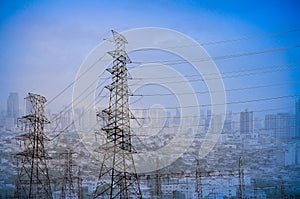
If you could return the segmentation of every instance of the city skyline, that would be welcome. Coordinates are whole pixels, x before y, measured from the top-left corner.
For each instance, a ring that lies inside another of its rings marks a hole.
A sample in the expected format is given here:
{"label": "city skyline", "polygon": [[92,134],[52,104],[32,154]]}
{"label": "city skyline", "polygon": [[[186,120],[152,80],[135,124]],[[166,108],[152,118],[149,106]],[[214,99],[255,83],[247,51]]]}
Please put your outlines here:
{"label": "city skyline", "polygon": [[[217,152],[220,148],[230,154],[230,149],[234,149],[238,156],[243,154],[247,151],[255,151],[257,148],[265,150],[272,149],[271,154],[265,153],[269,157],[274,157],[275,164],[265,177],[269,176],[271,171],[286,167],[290,169],[297,168],[300,164],[300,152],[298,147],[299,143],[294,139],[300,139],[292,134],[289,129],[290,126],[286,126],[287,122],[293,118],[296,124],[296,114],[291,119],[287,113],[267,114],[264,120],[265,126],[258,128],[253,124],[256,122],[255,115],[251,110],[246,109],[238,114],[240,121],[236,121],[228,111],[228,119],[231,123],[235,123],[228,132],[224,126],[223,131],[213,153],[204,158],[205,162],[201,166],[211,168],[213,173],[206,176],[206,170],[202,171],[202,192],[204,196],[210,196],[219,195],[219,197],[228,196],[234,196],[238,195],[237,189],[240,185],[238,181],[238,171],[234,169],[238,166],[232,166],[232,162],[235,162],[237,157],[232,159],[224,165],[222,155]],[[195,189],[196,183],[194,176],[189,169],[181,171],[184,177],[179,185],[178,173],[164,173],[167,171],[161,171],[161,194],[167,197],[175,191],[177,197],[198,197]],[[262,198],[266,198],[269,193],[262,188],[255,192],[251,191],[258,185],[253,184],[253,179],[261,179],[256,175],[260,175],[259,172],[252,173],[253,167],[256,163],[252,163],[248,156],[241,156],[246,162],[244,167],[245,171],[244,182],[245,189],[244,194],[247,196],[261,195]],[[149,138],[145,140],[148,146],[154,144],[163,145],[163,140],[167,138],[166,135],[172,135],[172,131],[168,131],[169,127],[179,125],[177,121],[179,114],[176,110],[173,114],[168,114],[168,123],[157,136],[158,138]],[[204,124],[206,127],[199,131],[195,138],[195,142],[187,152],[179,159],[184,160],[184,165],[189,166],[189,168],[196,158],[193,154],[193,148],[199,146],[197,141],[197,136],[201,136],[209,124],[205,121],[210,117],[210,113],[209,109],[198,125]],[[55,148],[52,148],[51,154],[59,154],[57,150],[61,150],[73,142],[67,141],[69,135],[76,139],[77,134],[75,129],[69,127],[69,132],[64,133],[59,141],[54,143]],[[59,131],[66,128],[71,121],[71,117],[70,110],[65,112],[56,123],[52,124],[47,133]],[[155,187],[153,187],[156,182],[149,181],[148,178],[141,181],[143,196],[148,198],[156,194]],[[90,193],[95,189],[95,183],[91,176],[86,174],[83,178],[82,186],[89,190],[84,192],[85,194]],[[12,127],[10,134],[14,136],[25,133]],[[282,183],[294,182],[294,177],[287,175]],[[89,130],[89,121],[82,121],[83,129]],[[220,179],[216,179],[212,182],[209,176],[216,172]],[[170,167],[163,168],[162,170],[168,168],[176,171],[176,167],[183,164],[177,163]],[[82,155],[85,150],[80,147],[76,147],[76,151]],[[286,195],[293,194],[292,189],[287,189]],[[226,186],[218,187],[218,185],[227,182],[231,182]],[[2,126],[0,131],[6,132],[7,128]],[[1,135],[4,139],[1,143],[5,142],[6,133]],[[298,105],[297,101],[294,108],[297,113]],[[269,142],[258,143],[267,138]],[[59,196],[61,192],[55,192],[54,195]],[[270,129],[270,125],[272,126],[275,121],[275,127]],[[154,119],[162,114],[158,112]],[[79,164],[85,164],[85,161],[81,162],[76,161]],[[206,161],[215,161],[214,165]],[[46,136],[52,139],[51,133]],[[86,167],[82,172],[88,171]],[[219,172],[225,172],[221,176]],[[218,168],[222,170],[213,171]],[[8,143],[3,146],[10,146]],[[12,97],[8,95],[8,100]],[[148,191],[148,186],[152,187]],[[257,164],[264,167],[261,163]],[[54,117],[58,116],[54,113]],[[252,126],[248,126],[251,122]],[[224,167],[227,170],[223,171]],[[289,170],[294,173],[294,170]],[[298,190],[296,185],[295,190]]]}
{"label": "city skyline", "polygon": [[[292,112],[293,113],[281,111],[274,113],[265,112],[261,118],[256,117],[255,113],[247,108],[240,112],[233,113],[231,110],[228,110],[225,116],[224,126],[222,132],[238,131],[243,134],[253,135],[255,129],[265,129],[276,138],[300,137],[298,132],[300,119],[299,109],[300,100],[295,100],[295,106]],[[4,126],[8,124],[8,128],[17,127],[17,120],[21,118],[22,116],[20,112],[22,112],[19,105],[19,94],[11,91],[7,98],[7,108],[1,112],[6,114],[1,115]],[[73,111],[71,107],[65,107],[65,109],[62,113],[56,112],[51,112],[51,109],[46,110],[46,115],[51,118],[56,118],[59,116],[60,123],[60,128],[63,129],[70,125],[77,117],[82,117],[82,115],[87,111],[83,106],[80,111],[79,109]],[[179,125],[180,123],[179,119],[180,115],[177,108],[175,113],[167,112],[167,114],[163,113],[152,116],[144,110],[142,114],[137,114],[137,116],[146,120],[153,119],[155,120],[160,119],[164,119],[164,124],[173,123],[175,120],[175,124]],[[205,125],[205,131],[207,131],[209,126],[212,121],[211,111],[207,109],[205,115],[202,109],[202,113],[199,118],[199,126]],[[89,128],[89,120],[93,119],[95,118],[90,116],[86,119],[80,118],[80,125],[84,128]],[[26,104],[25,109],[22,114],[26,114],[30,112],[30,104],[24,103]],[[94,112],[87,112],[89,115]],[[262,126],[259,128],[255,126]],[[254,125],[258,123],[260,125]],[[143,124],[145,121],[142,121]]]}

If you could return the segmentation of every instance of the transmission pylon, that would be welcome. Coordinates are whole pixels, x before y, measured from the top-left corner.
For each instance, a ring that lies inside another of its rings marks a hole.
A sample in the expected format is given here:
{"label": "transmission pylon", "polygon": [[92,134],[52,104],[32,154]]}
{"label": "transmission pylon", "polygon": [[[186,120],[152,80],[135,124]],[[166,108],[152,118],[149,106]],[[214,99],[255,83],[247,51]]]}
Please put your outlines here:
{"label": "transmission pylon", "polygon": [[159,170],[158,169],[155,177],[155,193],[157,198],[160,199],[162,198],[161,181],[161,178]]}
{"label": "transmission pylon", "polygon": [[200,162],[197,158],[196,173],[196,185],[197,199],[202,199],[202,189],[201,174],[200,166]]}
{"label": "transmission pylon", "polygon": [[239,161],[238,176],[238,198],[241,199],[245,199],[245,190],[244,175],[244,170],[242,166],[242,159],[240,156]]}
{"label": "transmission pylon", "polygon": [[253,181],[254,195],[254,199],[257,199],[258,197],[257,190],[257,186],[255,178]]}
{"label": "transmission pylon", "polygon": [[24,146],[24,150],[21,152],[16,154],[19,160],[21,165],[19,169],[15,193],[13,198],[26,198],[30,199],[37,198],[47,198],[52,199],[52,194],[49,175],[48,174],[48,169],[46,161],[50,158],[45,149],[45,143],[48,139],[44,133],[44,125],[50,123],[47,119],[44,114],[44,105],[46,102],[46,98],[40,95],[29,93],[25,99],[27,100],[27,114],[18,120],[21,122],[23,130],[28,132],[16,137],[21,142],[23,142]]}
{"label": "transmission pylon", "polygon": [[283,183],[284,182],[281,182],[280,191],[280,193],[281,197],[279,198],[284,199],[288,199],[288,197],[286,193],[285,187]]}
{"label": "transmission pylon", "polygon": [[[64,169],[64,173],[62,182],[61,199],[80,199],[81,197],[81,183],[82,181],[80,177],[80,168],[74,164],[73,157],[74,153],[72,150],[68,149],[63,154],[65,160]],[[77,169],[77,174],[75,174],[75,173]]]}
{"label": "transmission pylon", "polygon": [[106,87],[110,92],[109,107],[97,114],[104,122],[102,130],[105,134],[106,138],[106,143],[102,148],[105,152],[97,184],[93,196],[95,198],[142,198],[142,196],[132,154],[135,152],[131,142],[132,140],[131,135],[130,124],[131,114],[129,108],[129,100],[128,73],[126,64],[131,62],[125,50],[125,46],[128,42],[124,36],[114,31],[112,31],[113,36],[111,40],[115,45],[115,50],[108,52],[108,54],[114,58],[112,67],[108,69],[112,77],[112,83]]}

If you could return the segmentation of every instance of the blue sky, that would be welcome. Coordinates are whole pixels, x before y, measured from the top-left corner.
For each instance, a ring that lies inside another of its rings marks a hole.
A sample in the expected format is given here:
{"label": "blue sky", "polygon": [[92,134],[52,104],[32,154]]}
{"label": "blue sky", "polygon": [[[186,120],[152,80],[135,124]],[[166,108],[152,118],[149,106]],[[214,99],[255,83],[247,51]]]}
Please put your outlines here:
{"label": "blue sky", "polygon": [[[21,99],[29,91],[39,93],[50,99],[74,80],[81,63],[88,54],[102,39],[110,36],[110,30],[123,31],[133,28],[146,27],[150,26],[168,28],[181,32],[201,43],[237,39],[246,37],[284,32],[300,28],[300,2],[295,0],[279,1],[236,1],[232,0],[226,1],[209,0],[199,1],[175,1],[167,0],[159,1],[155,0],[149,1],[80,1],[62,0],[58,1],[12,0],[0,0],[0,82],[1,86],[0,103],[0,109],[5,109],[7,96],[12,91],[18,91]],[[300,45],[300,31],[292,31],[288,33],[232,42],[204,46],[212,57],[249,52]],[[269,66],[296,67],[299,60],[299,48],[258,55],[215,61],[222,73],[244,69],[249,70]],[[224,79],[225,87],[229,89],[244,87],[300,81],[300,70],[296,68],[279,72],[271,72],[263,75],[243,76],[235,78]],[[298,94],[300,93],[300,84],[292,83],[283,86],[232,93],[227,93],[228,101],[234,101]],[[271,107],[279,107],[287,103],[292,103],[294,99],[289,99],[286,101],[280,100],[272,105],[270,102],[261,103],[259,109],[267,104]],[[70,102],[71,89],[58,101],[57,106]],[[254,110],[258,104],[248,104],[228,108],[239,111],[246,106]]]}

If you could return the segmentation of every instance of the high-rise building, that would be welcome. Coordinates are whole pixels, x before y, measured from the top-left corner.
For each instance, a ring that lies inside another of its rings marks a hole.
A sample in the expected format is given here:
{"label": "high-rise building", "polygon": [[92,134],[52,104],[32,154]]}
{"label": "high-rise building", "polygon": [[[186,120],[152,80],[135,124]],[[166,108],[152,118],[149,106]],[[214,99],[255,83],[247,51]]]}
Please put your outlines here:
{"label": "high-rise building", "polygon": [[253,134],[253,112],[246,109],[245,111],[240,113],[240,133],[243,134]]}
{"label": "high-rise building", "polygon": [[7,101],[7,112],[6,117],[9,118],[13,119],[15,124],[17,123],[17,119],[19,116],[19,98],[18,93],[13,92],[11,93],[10,93],[8,98]]}
{"label": "high-rise building", "polygon": [[275,114],[269,114],[265,116],[265,122],[264,120],[265,128],[265,129],[273,133],[276,138],[283,138],[294,137],[294,126],[295,126],[294,122],[295,118],[294,115],[293,115],[289,113],[279,113]]}
{"label": "high-rise building", "polygon": [[211,116],[211,128],[212,132],[218,132],[219,130],[219,128],[221,124],[223,119],[223,115],[213,115],[215,116]]}
{"label": "high-rise building", "polygon": [[296,102],[295,107],[295,137],[300,137],[300,100],[299,98]]}
{"label": "high-rise building", "polygon": [[264,125],[265,129],[270,131],[274,131],[275,134],[276,124],[276,118],[277,118],[276,114],[268,114],[266,115],[265,116]]}
{"label": "high-rise building", "polygon": [[275,131],[277,139],[278,138],[284,138],[293,137],[294,135],[294,115],[293,115],[289,113],[277,113],[277,118],[276,127]]}
{"label": "high-rise building", "polygon": [[178,125],[180,124],[180,120],[181,116],[180,111],[177,107],[176,112],[176,113],[173,119],[173,124]]}
{"label": "high-rise building", "polygon": [[211,116],[212,118],[211,114],[211,110],[207,110],[207,112],[205,122],[205,131],[207,132],[209,128],[211,121]]}
{"label": "high-rise building", "polygon": [[223,130],[229,132],[232,130],[232,111],[230,111],[230,112],[226,114],[226,118],[224,123],[224,127]]}

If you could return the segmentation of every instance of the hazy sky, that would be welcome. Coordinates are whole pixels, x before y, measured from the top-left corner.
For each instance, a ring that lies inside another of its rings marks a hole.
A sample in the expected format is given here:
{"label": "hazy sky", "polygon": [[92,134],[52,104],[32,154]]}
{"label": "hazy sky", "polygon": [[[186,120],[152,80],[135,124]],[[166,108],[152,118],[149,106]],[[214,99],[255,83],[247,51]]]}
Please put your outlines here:
{"label": "hazy sky", "polygon": [[[234,101],[300,94],[300,88],[299,83],[294,83],[300,80],[299,59],[300,52],[299,48],[300,42],[300,2],[295,0],[277,1],[263,1],[259,0],[247,1],[226,0],[222,1],[216,0],[182,1],[162,0],[140,1],[136,0],[128,1],[114,0],[90,1],[62,0],[58,1],[16,0],[0,0],[0,83],[1,87],[0,102],[0,108],[4,110],[9,92],[19,92],[20,98],[24,97],[27,92],[39,93],[51,99],[75,79],[80,65],[92,49],[105,38],[109,37],[111,28],[120,32],[128,29],[152,26],[173,29],[183,33],[201,43],[232,40],[248,37],[258,36],[250,39],[206,45],[204,47],[212,57],[290,47],[295,46],[291,49],[251,56],[217,60],[216,63],[222,73],[238,70],[253,70],[262,74],[224,79],[226,89],[276,84],[281,86],[227,93],[228,101]],[[61,107],[61,102],[68,103],[70,99],[71,88],[65,95],[58,99],[57,105]],[[293,102],[294,98],[289,98],[288,101],[281,101],[273,105],[276,108]],[[249,104],[229,109],[240,110],[246,107],[255,110],[256,104]],[[269,66],[278,66],[265,73],[260,71],[267,70]]]}

